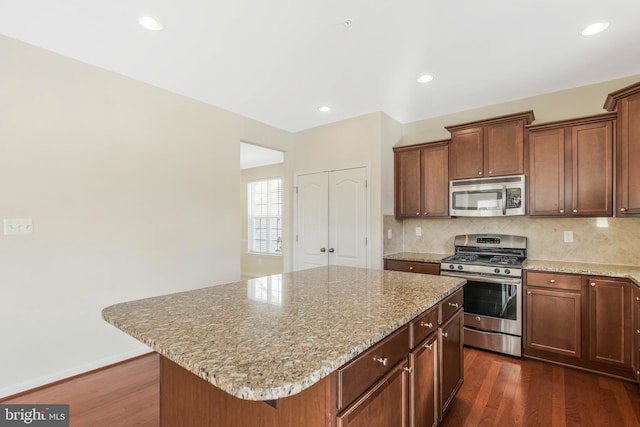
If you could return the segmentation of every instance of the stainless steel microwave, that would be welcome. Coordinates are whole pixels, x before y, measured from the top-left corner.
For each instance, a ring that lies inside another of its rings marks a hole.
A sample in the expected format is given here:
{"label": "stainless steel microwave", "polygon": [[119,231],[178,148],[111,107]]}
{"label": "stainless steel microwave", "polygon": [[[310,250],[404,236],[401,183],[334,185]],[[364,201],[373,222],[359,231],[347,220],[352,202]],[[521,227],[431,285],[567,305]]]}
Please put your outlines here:
{"label": "stainless steel microwave", "polygon": [[450,194],[449,203],[451,216],[464,216],[473,217],[525,215],[525,175],[513,175],[509,176],[459,180],[450,181]]}

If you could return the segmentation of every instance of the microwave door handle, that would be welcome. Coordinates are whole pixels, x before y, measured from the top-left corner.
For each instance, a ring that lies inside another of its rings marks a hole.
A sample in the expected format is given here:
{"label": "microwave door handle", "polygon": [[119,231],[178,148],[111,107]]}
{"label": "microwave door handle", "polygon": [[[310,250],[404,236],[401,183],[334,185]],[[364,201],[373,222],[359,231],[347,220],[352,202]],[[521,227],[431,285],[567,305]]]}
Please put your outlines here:
{"label": "microwave door handle", "polygon": [[502,187],[502,195],[503,211],[503,215],[506,215],[506,207],[507,209],[506,200],[506,184],[503,184]]}

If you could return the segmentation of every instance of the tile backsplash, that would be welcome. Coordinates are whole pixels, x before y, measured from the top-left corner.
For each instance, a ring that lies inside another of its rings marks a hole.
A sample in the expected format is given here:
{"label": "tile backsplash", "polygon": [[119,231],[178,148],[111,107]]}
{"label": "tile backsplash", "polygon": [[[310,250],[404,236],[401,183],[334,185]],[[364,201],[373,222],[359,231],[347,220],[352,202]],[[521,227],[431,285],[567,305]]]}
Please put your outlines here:
{"label": "tile backsplash", "polygon": [[[384,254],[390,254],[400,252],[420,252],[450,254],[454,249],[453,238],[459,234],[483,234],[487,233],[519,235],[528,237],[528,257],[537,260],[554,260],[572,262],[598,263],[640,266],[640,218],[536,218],[521,216],[496,218],[407,219],[400,222],[391,215],[384,215]],[[564,243],[564,231],[573,231],[573,243]],[[421,228],[421,236],[416,236],[416,226]],[[388,229],[392,229],[392,238],[388,239]]]}

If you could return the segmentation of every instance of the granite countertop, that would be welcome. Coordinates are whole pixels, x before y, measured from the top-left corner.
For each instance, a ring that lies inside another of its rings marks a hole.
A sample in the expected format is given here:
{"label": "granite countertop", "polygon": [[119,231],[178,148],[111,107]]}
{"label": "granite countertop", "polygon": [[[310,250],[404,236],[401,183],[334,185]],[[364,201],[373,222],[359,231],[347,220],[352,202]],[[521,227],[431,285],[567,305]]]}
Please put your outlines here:
{"label": "granite countertop", "polygon": [[606,264],[584,263],[558,261],[538,260],[526,259],[524,266],[524,270],[530,270],[551,272],[601,276],[628,278],[640,286],[640,266],[633,266]]}
{"label": "granite countertop", "polygon": [[420,262],[439,263],[444,258],[452,255],[450,254],[421,253],[419,252],[403,252],[386,255],[384,255],[384,259],[394,260],[409,261]]}
{"label": "granite countertop", "polygon": [[272,400],[296,394],[320,380],[462,286],[464,279],[390,271],[330,266],[266,277],[118,304],[105,308],[102,313],[104,319],[176,363],[221,389],[239,398],[250,400]]}

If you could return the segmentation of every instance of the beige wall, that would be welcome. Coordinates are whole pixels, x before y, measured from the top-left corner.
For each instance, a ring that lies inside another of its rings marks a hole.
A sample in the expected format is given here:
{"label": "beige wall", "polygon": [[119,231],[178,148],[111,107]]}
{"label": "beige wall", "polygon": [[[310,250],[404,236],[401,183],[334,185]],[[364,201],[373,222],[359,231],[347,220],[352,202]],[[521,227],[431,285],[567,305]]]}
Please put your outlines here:
{"label": "beige wall", "polygon": [[369,170],[369,231],[369,254],[368,265],[372,268],[382,268],[382,247],[381,234],[382,226],[381,203],[381,155],[382,113],[372,113],[366,115],[306,130],[294,134],[294,143],[290,159],[292,173],[307,172],[313,172],[360,166],[367,166]]}
{"label": "beige wall", "polygon": [[[284,181],[285,175],[285,167],[284,163],[266,166],[246,169],[241,171],[241,196],[242,208],[240,253],[241,265],[240,265],[242,277],[257,277],[266,275],[282,273],[284,269],[283,257],[287,255],[285,251],[288,249],[288,245],[283,245],[283,253],[281,256],[273,255],[262,255],[248,252],[248,197],[247,184],[252,181],[281,177]],[[283,213],[289,207],[283,202]],[[283,190],[286,190],[286,188],[283,180]],[[287,225],[283,221],[283,230]]]}
{"label": "beige wall", "polygon": [[239,241],[241,198],[240,192],[239,143],[243,139],[286,150],[291,142],[291,134],[181,96],[0,36],[2,63],[0,80],[0,218],[33,218],[34,233],[29,236],[0,236],[0,335],[3,341],[0,356],[0,397],[149,351],[146,347],[104,322],[100,315],[102,308],[118,302],[238,280],[240,274]]}

